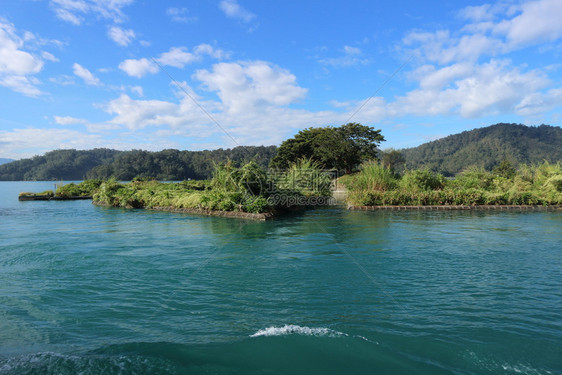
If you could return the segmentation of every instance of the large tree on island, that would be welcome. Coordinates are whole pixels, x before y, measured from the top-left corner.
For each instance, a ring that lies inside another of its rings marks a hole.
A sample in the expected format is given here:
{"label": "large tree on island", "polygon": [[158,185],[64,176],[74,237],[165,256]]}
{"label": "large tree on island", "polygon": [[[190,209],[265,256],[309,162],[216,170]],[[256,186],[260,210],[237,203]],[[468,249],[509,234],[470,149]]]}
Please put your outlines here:
{"label": "large tree on island", "polygon": [[283,142],[278,149],[276,156],[272,159],[271,166],[275,168],[287,168],[301,158],[309,158],[319,163],[322,168],[329,169],[343,170],[348,174],[364,161],[376,158],[378,150],[378,145],[385,138],[380,134],[381,130],[375,130],[374,128],[356,123],[349,123],[338,127],[332,127],[308,128],[300,131],[293,137]]}

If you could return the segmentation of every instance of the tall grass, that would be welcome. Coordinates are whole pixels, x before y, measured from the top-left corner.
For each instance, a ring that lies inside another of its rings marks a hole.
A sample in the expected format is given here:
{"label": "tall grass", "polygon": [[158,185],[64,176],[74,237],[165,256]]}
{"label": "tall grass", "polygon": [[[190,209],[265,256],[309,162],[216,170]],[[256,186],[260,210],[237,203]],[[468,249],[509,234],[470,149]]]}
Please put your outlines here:
{"label": "tall grass", "polygon": [[307,196],[327,196],[331,195],[331,179],[328,173],[321,168],[320,164],[309,158],[301,158],[286,171],[276,171],[273,181],[273,191],[293,192]]}
{"label": "tall grass", "polygon": [[363,163],[360,167],[360,171],[351,178],[344,178],[342,181],[349,190],[358,191],[356,190],[379,191],[393,190],[397,187],[398,181],[395,175],[390,168],[384,166],[376,161],[370,161]]}
{"label": "tall grass", "polygon": [[[457,175],[453,180],[447,180],[441,175],[432,172],[426,169],[406,172],[403,177],[396,179],[395,187],[383,189],[375,177],[381,179],[381,168],[376,166],[372,168],[379,171],[368,174],[361,172],[354,176],[349,176],[345,183],[349,189],[348,202],[353,205],[479,205],[484,204],[497,205],[501,204],[518,205],[562,205],[562,169],[560,163],[552,164],[546,162],[538,165],[532,166],[521,165],[515,173],[503,174],[494,174],[477,167],[471,167]],[[367,182],[374,180],[378,183]]]}

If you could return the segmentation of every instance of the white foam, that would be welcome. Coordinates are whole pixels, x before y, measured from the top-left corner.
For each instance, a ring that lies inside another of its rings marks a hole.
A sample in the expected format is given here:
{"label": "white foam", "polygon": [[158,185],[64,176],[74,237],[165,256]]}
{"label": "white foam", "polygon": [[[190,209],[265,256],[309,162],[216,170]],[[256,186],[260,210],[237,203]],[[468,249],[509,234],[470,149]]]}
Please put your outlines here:
{"label": "white foam", "polygon": [[286,325],[282,327],[269,327],[258,331],[249,337],[272,336],[279,336],[295,334],[299,335],[312,336],[325,336],[329,337],[348,336],[347,334],[322,327],[317,328],[303,327],[296,325]]}

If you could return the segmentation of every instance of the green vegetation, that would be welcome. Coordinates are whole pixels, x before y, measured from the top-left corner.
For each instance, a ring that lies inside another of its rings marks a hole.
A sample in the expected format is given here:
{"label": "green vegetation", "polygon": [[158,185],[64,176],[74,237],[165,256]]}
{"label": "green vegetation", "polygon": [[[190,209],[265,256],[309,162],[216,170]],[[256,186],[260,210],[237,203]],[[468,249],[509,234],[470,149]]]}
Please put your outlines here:
{"label": "green vegetation", "polygon": [[546,162],[533,166],[521,165],[517,170],[508,162],[502,162],[492,173],[480,167],[471,167],[458,174],[454,179],[445,179],[443,175],[432,171],[428,168],[408,171],[402,176],[393,173],[389,168],[375,162],[368,162],[363,165],[360,172],[356,174],[343,176],[339,181],[349,188],[348,203],[356,206],[398,205],[403,206],[420,205],[562,205],[562,167],[560,163],[552,164]]}
{"label": "green vegetation", "polygon": [[39,193],[25,192],[23,192],[19,193],[19,198],[47,198],[45,199],[51,198],[55,196],[55,194],[53,190],[47,190]]}
{"label": "green vegetation", "polygon": [[377,147],[380,142],[384,141],[384,137],[380,134],[380,130],[374,130],[373,128],[356,123],[350,123],[337,127],[329,127],[309,128],[301,131],[292,138],[287,140],[282,143],[271,163],[272,168],[288,169],[296,160],[304,158],[312,160],[324,169],[332,169],[349,173],[364,161],[375,158],[377,154]]}
{"label": "green vegetation", "polygon": [[[187,181],[179,183],[165,183],[144,178],[136,179],[130,183],[119,183],[114,178],[102,183],[93,198],[95,203],[117,207],[140,208],[150,208],[195,209],[229,211],[256,213],[272,212],[301,204],[299,198],[326,196],[330,193],[329,186],[330,178],[321,171],[316,164],[308,160],[301,160],[289,170],[279,174],[269,174],[259,165],[253,161],[238,167],[231,161],[221,164],[216,164],[213,177],[209,182]],[[316,177],[323,183],[309,184]]]}
{"label": "green vegetation", "polygon": [[490,171],[502,161],[506,160],[515,165],[522,164],[536,164],[545,161],[556,163],[562,161],[562,128],[545,125],[530,127],[524,125],[500,123],[492,126],[472,130],[453,135],[409,149],[400,151],[406,160],[406,169],[413,169],[428,168],[447,176],[453,176],[473,165]]}
{"label": "green vegetation", "polygon": [[4,181],[55,180],[82,180],[88,171],[94,167],[101,164],[111,162],[123,152],[109,149],[95,149],[87,151],[67,150],[58,150],[49,152],[42,156],[36,156],[32,158],[14,161],[6,164],[0,165],[0,180]]}
{"label": "green vegetation", "polygon": [[4,181],[45,180],[67,180],[100,179],[106,180],[113,177],[118,180],[127,181],[137,176],[144,177],[152,177],[164,181],[179,181],[191,179],[203,180],[212,178],[214,163],[223,163],[228,160],[232,160],[237,163],[245,163],[253,160],[261,166],[266,167],[277,150],[277,146],[249,146],[223,150],[221,149],[210,151],[180,151],[171,149],[155,152],[136,150],[126,152],[106,149],[97,149],[84,151],[70,150],[58,150],[46,153],[45,155],[11,162],[0,166],[0,180]]}
{"label": "green vegetation", "polygon": [[[255,213],[282,211],[289,207],[321,204],[327,200],[317,199],[331,196],[332,178],[326,170],[349,173],[338,180],[349,189],[348,204],[356,205],[562,205],[561,129],[544,125],[534,128],[512,124],[500,124],[459,134],[407,151],[390,150],[379,152],[377,147],[384,139],[378,130],[354,122],[338,127],[308,128],[282,143],[281,147],[238,147],[233,149],[195,152],[172,150],[153,152],[136,150],[128,152],[100,149],[90,151],[58,150],[32,159],[22,160],[0,166],[0,179],[24,179],[75,178],[74,173],[81,173],[92,178],[79,184],[71,183],[41,194],[21,193],[20,197],[61,199],[92,196],[95,203],[118,207],[216,210]],[[526,161],[540,157],[547,160],[532,165]],[[514,162],[523,158],[527,163],[516,168]],[[157,180],[185,180],[179,183],[164,183]],[[133,180],[129,183],[120,183],[119,180]],[[359,173],[348,174],[358,168]],[[543,153],[535,150],[543,147]]]}
{"label": "green vegetation", "polygon": [[63,185],[57,187],[55,194],[56,197],[64,198],[77,197],[91,197],[97,190],[101,185],[103,181],[101,180],[94,179],[90,180],[86,180],[78,184],[72,183],[67,184]]}

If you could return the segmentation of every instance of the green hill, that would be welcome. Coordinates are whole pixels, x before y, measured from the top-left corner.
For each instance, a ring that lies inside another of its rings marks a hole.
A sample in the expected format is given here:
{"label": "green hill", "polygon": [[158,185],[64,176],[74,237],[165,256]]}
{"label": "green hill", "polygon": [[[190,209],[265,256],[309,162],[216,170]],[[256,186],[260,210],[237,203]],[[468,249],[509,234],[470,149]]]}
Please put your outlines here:
{"label": "green hill", "polygon": [[141,151],[143,150],[121,151],[106,149],[80,150],[57,150],[49,152],[42,156],[18,160],[0,166],[0,181],[51,180],[78,180],[95,178],[106,179],[113,177],[119,180],[130,180],[137,176],[150,177],[165,180],[207,179],[211,177],[214,163],[219,163],[230,159],[236,163],[253,160],[265,167],[276,152],[277,146],[247,146],[230,149],[195,151],[164,150],[157,152]]}
{"label": "green hill", "polygon": [[507,160],[514,164],[536,164],[544,161],[555,162],[562,161],[562,129],[558,127],[543,125],[536,127],[514,124],[502,123],[456,134],[409,149],[401,150],[406,162],[406,169],[416,169],[426,167],[449,176],[453,175],[470,166],[481,166],[489,171],[503,160]]}

